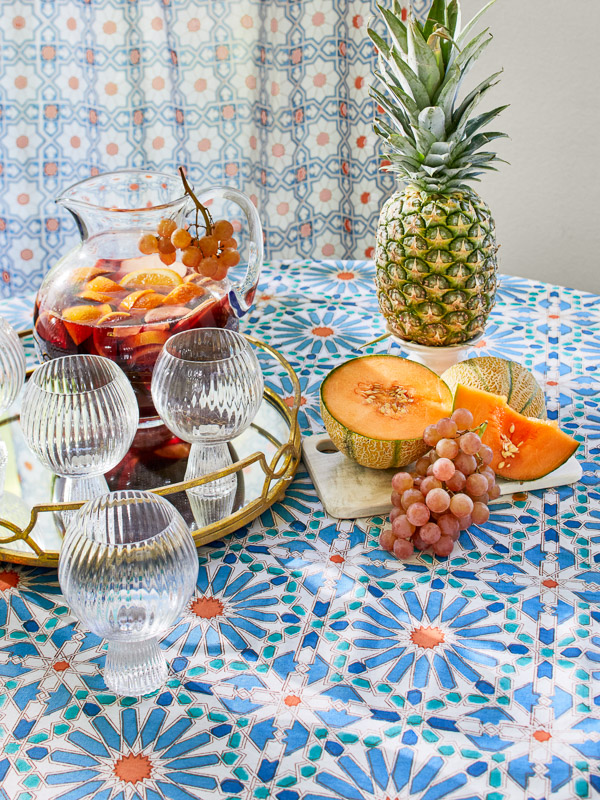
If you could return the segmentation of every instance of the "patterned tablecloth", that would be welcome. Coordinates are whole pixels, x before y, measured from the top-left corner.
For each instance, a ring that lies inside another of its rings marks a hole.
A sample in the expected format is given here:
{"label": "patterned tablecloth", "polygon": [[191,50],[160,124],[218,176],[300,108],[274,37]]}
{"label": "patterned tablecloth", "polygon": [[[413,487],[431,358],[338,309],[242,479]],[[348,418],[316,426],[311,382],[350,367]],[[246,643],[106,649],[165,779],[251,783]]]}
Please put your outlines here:
{"label": "patterned tablecloth", "polygon": [[[296,800],[438,800],[586,798],[600,795],[600,414],[599,410],[600,302],[597,296],[504,276],[485,338],[473,354],[491,354],[518,360],[532,370],[545,389],[550,415],[581,442],[582,482],[576,486],[513,496],[495,503],[489,523],[463,533],[450,559],[438,560],[423,554],[402,565],[377,548],[381,517],[339,523],[325,515],[303,468],[284,499],[248,528],[201,550],[197,594],[188,612],[163,640],[171,670],[165,690],[140,700],[108,694],[101,678],[103,642],[76,624],[62,600],[55,571],[0,564],[0,743],[0,797],[12,800],[47,799],[141,800],[225,798]],[[327,371],[383,330],[373,290],[373,269],[370,263],[292,262],[266,268],[255,308],[245,320],[245,328],[280,349],[296,367],[302,387],[301,425],[307,435],[321,429],[317,389]],[[2,303],[2,313],[26,327],[32,303],[27,299]]]}

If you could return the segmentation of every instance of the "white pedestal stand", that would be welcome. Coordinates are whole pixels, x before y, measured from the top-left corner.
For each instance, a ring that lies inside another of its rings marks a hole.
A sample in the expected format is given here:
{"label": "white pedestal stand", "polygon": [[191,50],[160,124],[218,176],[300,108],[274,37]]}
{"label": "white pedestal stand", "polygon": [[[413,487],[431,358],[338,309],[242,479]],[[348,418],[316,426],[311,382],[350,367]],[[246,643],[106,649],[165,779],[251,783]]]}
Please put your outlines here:
{"label": "white pedestal stand", "polygon": [[440,375],[448,368],[465,359],[470,349],[484,337],[483,332],[467,342],[455,345],[443,347],[427,346],[404,340],[397,336],[387,328],[392,338],[403,350],[407,352],[410,359],[422,364]]}

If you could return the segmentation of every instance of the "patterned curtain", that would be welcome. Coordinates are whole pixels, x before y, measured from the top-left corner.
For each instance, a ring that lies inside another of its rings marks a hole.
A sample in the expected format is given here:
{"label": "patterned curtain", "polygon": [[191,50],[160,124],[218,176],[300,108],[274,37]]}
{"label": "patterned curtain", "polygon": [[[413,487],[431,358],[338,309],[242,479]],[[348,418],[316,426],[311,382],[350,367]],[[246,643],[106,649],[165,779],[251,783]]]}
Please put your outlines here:
{"label": "patterned curtain", "polygon": [[[0,5],[0,297],[37,289],[46,271],[77,241],[73,220],[53,203],[55,196],[69,184],[99,172],[133,166],[173,171],[183,163],[196,187],[225,182],[247,192],[257,205],[265,228],[267,257],[368,258],[372,254],[376,220],[381,198],[393,189],[393,178],[382,173],[372,123],[374,109],[368,91],[375,54],[365,31],[375,0],[62,0],[11,0]],[[415,11],[423,17],[430,0],[414,0]]]}

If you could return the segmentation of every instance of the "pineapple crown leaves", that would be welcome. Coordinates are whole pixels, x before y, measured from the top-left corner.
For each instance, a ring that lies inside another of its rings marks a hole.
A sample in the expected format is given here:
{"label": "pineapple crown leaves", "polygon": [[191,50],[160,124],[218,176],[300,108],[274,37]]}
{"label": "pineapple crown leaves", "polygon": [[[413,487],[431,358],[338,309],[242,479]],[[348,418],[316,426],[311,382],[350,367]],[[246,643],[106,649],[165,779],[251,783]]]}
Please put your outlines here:
{"label": "pineapple crown leaves", "polygon": [[480,83],[459,102],[458,97],[463,80],[492,39],[488,28],[469,39],[470,34],[484,13],[496,0],[491,0],[462,29],[460,0],[434,0],[426,21],[422,25],[410,11],[405,24],[398,0],[393,0],[393,9],[377,5],[388,34],[387,41],[370,27],[367,32],[378,52],[378,64],[374,74],[384,91],[371,86],[371,94],[388,118],[375,121],[374,130],[387,143],[386,156],[390,162],[388,170],[397,173],[406,182],[428,192],[449,192],[469,189],[467,182],[479,180],[485,170],[497,170],[492,162],[501,162],[495,152],[482,149],[486,144],[507,135],[500,132],[482,131],[507,105],[473,116],[476,109],[489,90],[499,83],[500,70]]}

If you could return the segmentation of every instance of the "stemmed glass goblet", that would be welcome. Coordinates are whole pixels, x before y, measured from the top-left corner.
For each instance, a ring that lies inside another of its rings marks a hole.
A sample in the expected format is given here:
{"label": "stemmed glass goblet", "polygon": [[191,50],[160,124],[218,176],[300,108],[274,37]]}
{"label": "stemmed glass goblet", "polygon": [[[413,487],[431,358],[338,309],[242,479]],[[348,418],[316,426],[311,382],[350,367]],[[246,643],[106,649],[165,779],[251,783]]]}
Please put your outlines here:
{"label": "stemmed glass goblet", "polygon": [[[0,416],[4,414],[14,402],[25,380],[26,370],[26,359],[24,349],[18,335],[12,327],[4,318],[0,316]],[[21,499],[11,493],[4,492],[8,454],[7,448],[4,442],[0,441],[0,518],[10,521],[19,525],[26,524],[29,517],[29,513]]]}
{"label": "stemmed glass goblet", "polygon": [[[139,415],[134,393],[125,375],[119,367],[107,358],[93,355],[74,355],[61,357],[44,363],[34,371],[26,387],[21,412],[21,424],[27,443],[42,464],[54,473],[65,478],[64,485],[56,493],[55,499],[61,502],[79,502],[107,492],[108,488],[104,474],[117,465],[128,451],[137,429]],[[73,512],[65,512],[62,519],[66,523]]]}
{"label": "stemmed glass goblet", "polygon": [[[202,328],[176,334],[167,341],[155,365],[151,387],[153,403],[166,426],[181,439],[192,443],[185,478],[189,481],[230,466],[232,462],[227,443],[245,430],[256,416],[262,400],[264,384],[259,362],[247,339],[241,334],[228,329]],[[197,524],[202,527],[219,520],[231,513],[237,482],[236,474],[232,474],[188,490],[187,494]]]}
{"label": "stemmed glass goblet", "polygon": [[167,666],[157,638],[174,623],[193,593],[198,573],[198,559],[193,539],[184,520],[172,504],[158,495],[143,491],[122,490],[90,500],[74,513],[67,530],[59,558],[58,577],[66,601],[75,615],[94,633],[108,641],[104,680],[110,690],[122,695],[139,696],[159,689],[167,678]]}

